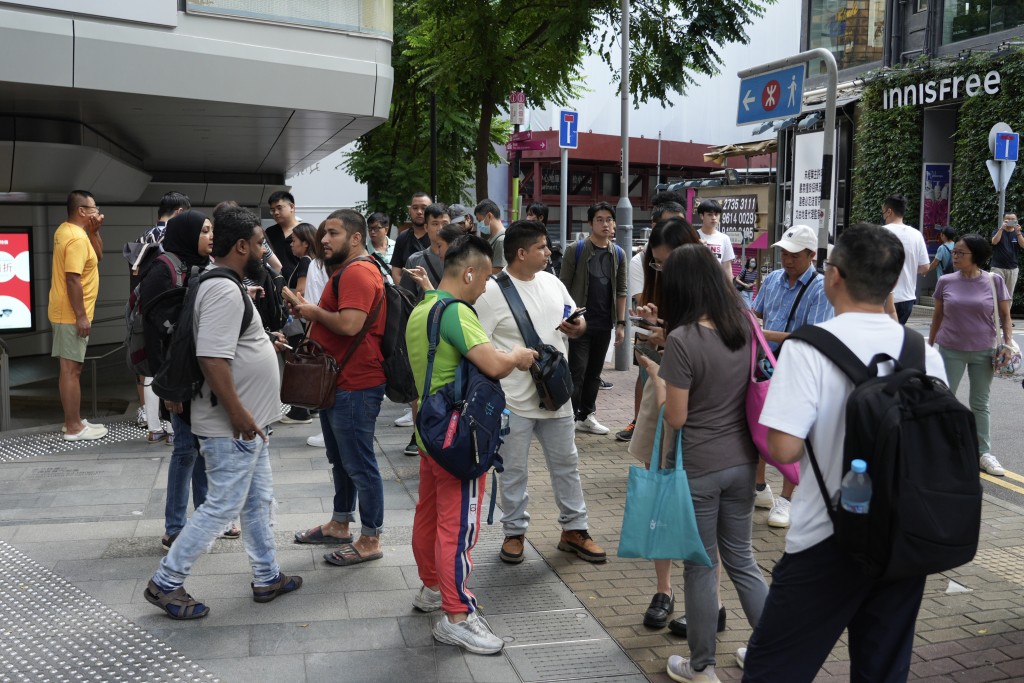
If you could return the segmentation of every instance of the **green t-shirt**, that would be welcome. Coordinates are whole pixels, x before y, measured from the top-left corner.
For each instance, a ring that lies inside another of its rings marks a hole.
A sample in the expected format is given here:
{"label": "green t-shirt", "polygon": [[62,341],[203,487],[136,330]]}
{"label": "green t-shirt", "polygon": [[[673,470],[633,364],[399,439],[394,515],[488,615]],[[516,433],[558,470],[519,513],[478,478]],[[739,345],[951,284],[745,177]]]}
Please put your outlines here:
{"label": "green t-shirt", "polygon": [[[490,341],[474,311],[467,306],[460,304],[451,304],[445,310],[441,320],[440,339],[435,355],[431,379],[431,395],[454,379],[456,369],[462,359],[473,347]],[[439,290],[428,290],[423,301],[416,306],[409,317],[406,332],[406,339],[410,365],[414,376],[418,394],[422,396],[425,377],[429,344],[427,336],[429,314],[434,304],[440,299],[454,298],[450,293]],[[417,430],[417,440],[423,449]]]}

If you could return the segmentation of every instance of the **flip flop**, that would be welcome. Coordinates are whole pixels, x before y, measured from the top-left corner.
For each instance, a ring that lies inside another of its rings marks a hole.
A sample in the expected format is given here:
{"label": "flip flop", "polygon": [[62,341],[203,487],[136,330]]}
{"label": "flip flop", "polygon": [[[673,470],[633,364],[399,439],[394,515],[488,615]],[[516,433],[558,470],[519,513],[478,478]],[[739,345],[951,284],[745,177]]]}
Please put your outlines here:
{"label": "flip flop", "polygon": [[370,555],[362,555],[353,544],[349,543],[342,546],[336,551],[332,553],[324,555],[324,559],[330,564],[338,566],[348,566],[366,562],[383,558],[383,552],[379,551]]}
{"label": "flip flop", "polygon": [[322,527],[319,526],[304,532],[296,532],[294,536],[295,543],[304,544],[351,544],[353,540],[353,536],[340,537],[327,535],[322,532]]}

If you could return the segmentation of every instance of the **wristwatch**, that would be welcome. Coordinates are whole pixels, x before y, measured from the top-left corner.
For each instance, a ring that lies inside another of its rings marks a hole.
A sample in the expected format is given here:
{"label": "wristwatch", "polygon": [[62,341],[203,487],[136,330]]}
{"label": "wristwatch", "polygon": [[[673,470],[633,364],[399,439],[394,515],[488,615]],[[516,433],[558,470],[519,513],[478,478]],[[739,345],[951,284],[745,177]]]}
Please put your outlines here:
{"label": "wristwatch", "polygon": [[619,326],[625,327],[625,321],[621,320],[619,321],[618,321],[614,324],[618,327]]}

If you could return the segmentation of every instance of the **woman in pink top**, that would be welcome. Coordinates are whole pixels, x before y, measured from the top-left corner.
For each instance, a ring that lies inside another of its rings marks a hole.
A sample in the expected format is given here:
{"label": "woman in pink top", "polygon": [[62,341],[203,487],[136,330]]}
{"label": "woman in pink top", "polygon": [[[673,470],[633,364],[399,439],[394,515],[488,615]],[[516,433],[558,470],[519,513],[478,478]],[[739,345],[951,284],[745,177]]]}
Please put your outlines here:
{"label": "woman in pink top", "polygon": [[[929,343],[938,346],[943,359],[951,390],[955,393],[966,369],[970,382],[969,405],[976,419],[981,468],[990,475],[1003,476],[1005,471],[991,451],[989,395],[993,374],[993,354],[1006,355],[1005,345],[1012,339],[1010,315],[1010,295],[1001,276],[981,270],[992,255],[992,244],[978,234],[968,234],[960,238],[952,250],[953,273],[940,277],[934,293],[934,312],[929,335]],[[1001,335],[996,334],[994,296],[997,292]]]}

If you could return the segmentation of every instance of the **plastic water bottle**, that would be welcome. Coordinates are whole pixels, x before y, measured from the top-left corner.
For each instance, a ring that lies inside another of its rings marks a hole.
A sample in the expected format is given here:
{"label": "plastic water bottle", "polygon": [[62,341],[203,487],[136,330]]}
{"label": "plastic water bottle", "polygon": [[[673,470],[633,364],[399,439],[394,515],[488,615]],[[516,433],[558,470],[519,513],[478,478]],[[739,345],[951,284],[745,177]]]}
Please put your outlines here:
{"label": "plastic water bottle", "polygon": [[500,431],[499,433],[502,438],[508,435],[510,431],[509,420],[510,422],[510,412],[506,407],[502,412],[500,423]]}
{"label": "plastic water bottle", "polygon": [[866,471],[867,463],[860,459],[854,459],[851,464],[851,469],[843,478],[841,486],[841,505],[844,510],[856,514],[868,514],[872,492],[872,486],[870,478]]}

